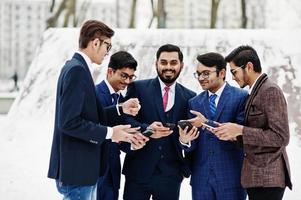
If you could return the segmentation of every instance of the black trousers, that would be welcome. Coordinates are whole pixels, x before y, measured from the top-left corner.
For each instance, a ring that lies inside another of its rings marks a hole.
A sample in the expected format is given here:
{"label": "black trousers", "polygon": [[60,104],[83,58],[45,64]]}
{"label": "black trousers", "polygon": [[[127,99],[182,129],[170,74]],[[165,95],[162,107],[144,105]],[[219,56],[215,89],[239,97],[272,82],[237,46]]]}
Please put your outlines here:
{"label": "black trousers", "polygon": [[137,180],[126,177],[124,192],[123,196],[124,200],[148,200],[152,197],[153,200],[177,200],[179,199],[180,187],[182,181],[182,177],[178,175],[170,176],[166,177],[158,175],[154,175],[151,179],[152,180],[137,181]]}
{"label": "black trousers", "polygon": [[285,188],[275,187],[255,187],[253,188],[247,188],[247,192],[249,199],[250,200],[282,200],[284,194]]}

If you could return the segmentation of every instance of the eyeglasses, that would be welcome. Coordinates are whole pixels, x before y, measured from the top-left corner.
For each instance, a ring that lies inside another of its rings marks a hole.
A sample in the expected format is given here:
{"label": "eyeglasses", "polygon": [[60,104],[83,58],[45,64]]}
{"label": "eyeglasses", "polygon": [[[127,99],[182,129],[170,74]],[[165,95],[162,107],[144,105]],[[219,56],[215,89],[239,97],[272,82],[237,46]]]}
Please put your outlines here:
{"label": "eyeglasses", "polygon": [[240,66],[235,69],[230,69],[231,74],[234,76],[236,75],[237,70],[241,68],[244,69],[245,67],[245,65],[242,65]]}
{"label": "eyeglasses", "polygon": [[218,72],[216,70],[214,71],[205,71],[201,72],[201,73],[197,71],[193,73],[195,78],[197,79],[201,79],[199,78],[201,77],[205,79],[209,78],[210,74],[214,72]]}
{"label": "eyeglasses", "polygon": [[118,71],[119,76],[120,74],[121,79],[125,81],[125,80],[129,79],[129,81],[132,81],[136,79],[138,77],[135,75],[130,75],[126,73],[115,70],[112,70],[117,73]]}
{"label": "eyeglasses", "polygon": [[107,52],[109,52],[111,50],[112,46],[112,44],[108,42],[104,41],[103,40],[104,45],[105,43],[107,47]]}

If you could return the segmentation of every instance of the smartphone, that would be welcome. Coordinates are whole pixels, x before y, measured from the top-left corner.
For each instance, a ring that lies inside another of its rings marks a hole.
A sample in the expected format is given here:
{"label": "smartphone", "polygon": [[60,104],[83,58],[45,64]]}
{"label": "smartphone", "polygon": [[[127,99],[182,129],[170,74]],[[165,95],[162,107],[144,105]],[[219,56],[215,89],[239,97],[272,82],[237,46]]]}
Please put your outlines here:
{"label": "smartphone", "polygon": [[166,127],[167,127],[171,130],[173,130],[175,128],[175,124],[171,123],[163,123],[163,126]]}
{"label": "smartphone", "polygon": [[184,129],[188,126],[187,132],[189,132],[193,127],[191,123],[189,121],[185,120],[182,120],[178,121],[178,125],[182,128],[181,129],[185,130]]}
{"label": "smartphone", "polygon": [[147,137],[150,137],[153,133],[152,129],[147,129],[143,132],[142,133],[143,135]]}
{"label": "smartphone", "polygon": [[207,129],[210,130],[211,129],[215,129],[215,128],[207,124],[203,123],[202,122],[202,126]]}

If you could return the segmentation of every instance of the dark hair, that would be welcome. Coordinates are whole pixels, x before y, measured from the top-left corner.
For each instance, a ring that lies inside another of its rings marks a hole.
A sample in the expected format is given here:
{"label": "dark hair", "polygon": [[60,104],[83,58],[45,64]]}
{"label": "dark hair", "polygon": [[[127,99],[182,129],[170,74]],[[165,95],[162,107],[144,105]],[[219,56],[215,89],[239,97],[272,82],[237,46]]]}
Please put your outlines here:
{"label": "dark hair", "polygon": [[133,56],[129,53],[125,51],[119,51],[115,53],[110,57],[110,60],[108,66],[109,67],[115,70],[125,68],[123,67],[129,68],[135,70],[136,70],[137,64],[137,62]]}
{"label": "dark hair", "polygon": [[166,44],[162,46],[158,49],[158,50],[156,54],[156,58],[159,59],[161,53],[164,52],[178,52],[178,54],[180,62],[183,62],[183,54],[178,46],[177,46],[170,44]]}
{"label": "dark hair", "polygon": [[87,47],[89,42],[95,39],[96,38],[100,38],[98,39],[103,40],[106,36],[106,38],[110,38],[114,35],[114,31],[102,22],[95,20],[89,20],[85,22],[81,28],[80,32],[79,43],[79,48],[81,48],[82,49]]}
{"label": "dark hair", "polygon": [[[223,69],[225,69],[226,72],[226,64],[227,64],[224,58],[221,54],[212,52],[208,52],[210,53],[201,54],[203,55],[198,55],[197,58],[198,62],[199,62],[207,67],[216,67],[216,71],[218,77],[219,76],[219,72]],[[222,79],[225,80],[225,77]]]}
{"label": "dark hair", "polygon": [[254,71],[260,73],[262,70],[260,60],[255,49],[250,46],[246,45],[241,45],[235,49],[225,58],[226,62],[233,62],[236,66],[240,66],[245,65],[249,62],[251,62],[252,63],[254,67]]}
{"label": "dark hair", "polygon": [[217,71],[221,71],[223,69],[227,70],[226,69],[226,62],[224,58],[221,54],[212,52],[211,52],[209,53],[208,53],[200,55],[197,56],[197,60],[201,63],[207,67],[216,67]]}

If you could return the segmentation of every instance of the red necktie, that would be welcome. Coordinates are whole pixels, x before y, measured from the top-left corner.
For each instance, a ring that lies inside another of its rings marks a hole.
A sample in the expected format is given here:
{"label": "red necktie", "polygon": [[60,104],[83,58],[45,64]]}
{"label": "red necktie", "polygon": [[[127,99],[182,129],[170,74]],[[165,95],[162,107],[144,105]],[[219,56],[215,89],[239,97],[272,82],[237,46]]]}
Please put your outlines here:
{"label": "red necktie", "polygon": [[165,92],[163,96],[163,106],[165,112],[166,110],[166,109],[168,102],[168,96],[170,88],[171,87],[165,86],[167,87],[164,87]]}

